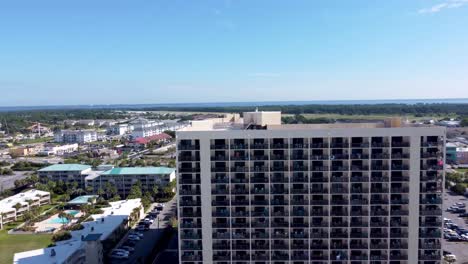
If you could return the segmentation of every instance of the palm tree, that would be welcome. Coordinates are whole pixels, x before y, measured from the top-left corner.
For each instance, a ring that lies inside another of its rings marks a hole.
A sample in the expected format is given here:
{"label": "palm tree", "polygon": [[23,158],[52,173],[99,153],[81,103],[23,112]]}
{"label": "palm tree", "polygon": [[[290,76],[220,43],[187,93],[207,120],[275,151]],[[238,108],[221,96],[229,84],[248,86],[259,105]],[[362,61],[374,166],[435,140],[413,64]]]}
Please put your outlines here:
{"label": "palm tree", "polygon": [[72,218],[73,220],[73,216],[72,215],[65,212],[66,211],[61,211],[58,215],[58,216],[62,221],[63,226],[67,223],[71,221]]}

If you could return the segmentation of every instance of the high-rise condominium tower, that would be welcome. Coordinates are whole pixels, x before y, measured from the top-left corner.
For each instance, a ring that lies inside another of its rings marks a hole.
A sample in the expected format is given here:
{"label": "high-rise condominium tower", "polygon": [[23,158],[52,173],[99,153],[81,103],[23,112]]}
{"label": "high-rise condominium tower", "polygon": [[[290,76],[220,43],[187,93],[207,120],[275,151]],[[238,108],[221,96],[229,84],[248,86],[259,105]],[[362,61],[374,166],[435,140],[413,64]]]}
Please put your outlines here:
{"label": "high-rise condominium tower", "polygon": [[441,127],[407,125],[395,120],[379,124],[307,124],[282,125],[280,112],[248,112],[241,118],[235,114],[223,118],[192,122],[192,127],[177,133],[177,161],[180,264],[209,263],[339,263],[358,264],[362,263],[440,264],[442,260],[442,207],[445,129]]}

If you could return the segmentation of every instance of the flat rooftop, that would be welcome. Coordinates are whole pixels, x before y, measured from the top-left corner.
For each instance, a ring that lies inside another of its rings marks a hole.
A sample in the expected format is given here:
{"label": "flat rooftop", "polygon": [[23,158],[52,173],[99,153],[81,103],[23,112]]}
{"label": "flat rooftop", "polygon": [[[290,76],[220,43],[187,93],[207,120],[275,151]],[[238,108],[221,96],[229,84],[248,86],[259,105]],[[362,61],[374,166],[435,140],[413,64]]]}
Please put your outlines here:
{"label": "flat rooftop", "polygon": [[100,175],[145,175],[164,174],[170,174],[176,170],[174,168],[164,167],[127,167],[125,168],[114,168],[110,170],[104,172]]}
{"label": "flat rooftop", "polygon": [[84,196],[79,196],[68,202],[67,203],[67,204],[76,205],[80,205],[89,203],[89,199],[94,199],[98,197],[98,195],[82,195]]}
{"label": "flat rooftop", "polygon": [[18,203],[22,205],[28,205],[28,200],[38,200],[40,196],[50,195],[50,193],[48,192],[32,189],[34,190],[31,190],[8,197],[2,200],[0,200],[0,213],[3,212],[10,212],[15,210],[14,207]]}
{"label": "flat rooftop", "polygon": [[92,167],[88,165],[78,164],[56,164],[37,170],[40,172],[46,172],[65,171],[82,171],[90,168]]}
{"label": "flat rooftop", "polygon": [[366,123],[334,123],[312,124],[281,124],[281,112],[270,112],[258,111],[256,112],[244,112],[242,118],[237,114],[226,114],[225,117],[219,118],[213,118],[191,122],[191,126],[180,130],[180,132],[193,131],[215,131],[238,130],[265,130],[269,131],[274,130],[316,130],[339,129],[358,129],[381,128],[393,128],[416,127],[436,127],[432,125],[428,125],[404,123],[401,118],[389,118],[380,122]]}

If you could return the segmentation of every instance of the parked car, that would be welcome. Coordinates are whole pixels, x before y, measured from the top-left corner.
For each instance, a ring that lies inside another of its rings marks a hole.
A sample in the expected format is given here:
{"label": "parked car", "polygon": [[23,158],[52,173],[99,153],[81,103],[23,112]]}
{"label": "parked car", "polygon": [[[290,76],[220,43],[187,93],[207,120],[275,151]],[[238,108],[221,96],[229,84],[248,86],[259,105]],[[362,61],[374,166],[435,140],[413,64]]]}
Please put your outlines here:
{"label": "parked car", "polygon": [[129,252],[133,252],[134,250],[134,248],[129,246],[121,246],[121,248]]}
{"label": "parked car", "polygon": [[447,254],[449,255],[444,255],[444,260],[445,260],[452,263],[457,261],[456,256],[453,254]]}
{"label": "parked car", "polygon": [[140,239],[140,237],[135,235],[129,235],[128,238],[130,240],[139,241]]}
{"label": "parked car", "polygon": [[144,234],[140,232],[130,232],[129,235],[136,235],[140,237],[141,238],[145,237],[144,236]]}
{"label": "parked car", "polygon": [[118,259],[128,259],[129,255],[122,252],[113,252],[110,256],[111,258]]}
{"label": "parked car", "polygon": [[113,250],[112,250],[111,254],[114,254],[116,252],[120,252],[128,255],[129,253],[130,252],[124,249],[115,249]]}

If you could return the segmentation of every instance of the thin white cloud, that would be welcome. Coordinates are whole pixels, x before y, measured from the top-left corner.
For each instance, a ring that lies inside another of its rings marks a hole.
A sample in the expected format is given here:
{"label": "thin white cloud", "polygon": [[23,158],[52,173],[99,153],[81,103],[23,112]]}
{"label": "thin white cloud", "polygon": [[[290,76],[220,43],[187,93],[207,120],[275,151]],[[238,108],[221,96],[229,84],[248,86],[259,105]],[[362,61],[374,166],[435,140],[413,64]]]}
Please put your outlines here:
{"label": "thin white cloud", "polygon": [[451,9],[459,8],[463,6],[468,5],[468,0],[447,0],[443,2],[432,6],[428,8],[425,8],[418,10],[418,13],[423,14],[430,14],[437,13],[444,10]]}

